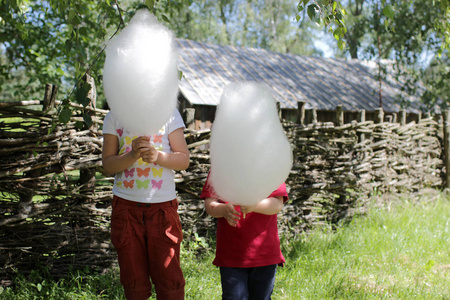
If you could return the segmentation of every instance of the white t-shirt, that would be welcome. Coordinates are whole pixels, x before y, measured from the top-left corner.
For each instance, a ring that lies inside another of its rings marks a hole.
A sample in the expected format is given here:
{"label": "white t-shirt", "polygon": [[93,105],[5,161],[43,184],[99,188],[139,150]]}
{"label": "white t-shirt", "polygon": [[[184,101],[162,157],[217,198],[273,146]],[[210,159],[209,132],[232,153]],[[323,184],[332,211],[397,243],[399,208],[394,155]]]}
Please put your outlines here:
{"label": "white t-shirt", "polygon": [[[174,171],[153,163],[146,163],[140,157],[133,165],[121,172],[115,174],[113,194],[124,199],[144,203],[158,203],[170,201],[176,198],[176,194],[174,178]],[[131,141],[138,136],[126,130],[119,122],[112,112],[109,112],[104,119],[103,134],[109,134],[116,135],[119,140],[119,154],[125,153],[131,151]],[[174,109],[174,113],[165,125],[160,129],[158,133],[150,137],[150,142],[157,150],[162,152],[171,153],[171,149],[168,137],[170,133],[179,128],[184,128],[185,126],[180,114],[177,109]]]}

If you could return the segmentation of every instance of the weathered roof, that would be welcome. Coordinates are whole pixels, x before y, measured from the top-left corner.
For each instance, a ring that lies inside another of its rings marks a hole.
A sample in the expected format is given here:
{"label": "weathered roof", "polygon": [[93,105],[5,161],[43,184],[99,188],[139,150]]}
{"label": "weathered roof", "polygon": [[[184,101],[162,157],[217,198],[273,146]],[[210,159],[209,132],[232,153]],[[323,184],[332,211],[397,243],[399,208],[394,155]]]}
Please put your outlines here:
{"label": "weathered roof", "polygon": [[[180,91],[191,104],[202,105],[218,105],[225,85],[231,82],[254,81],[265,84],[273,91],[273,95],[283,108],[297,108],[297,101],[305,101],[307,109],[314,107],[320,110],[335,110],[336,106],[342,104],[345,111],[356,111],[362,109],[372,111],[379,106],[378,82],[375,78],[374,68],[362,61],[302,56],[272,52],[263,49],[243,48],[211,44],[182,39],[176,39],[179,49],[179,68],[183,73],[183,77],[180,83]],[[397,96],[400,92],[400,85],[389,79],[390,83],[383,82],[382,89],[383,110],[395,112],[400,110],[400,106],[397,102]],[[409,97],[409,101],[417,102],[416,97]]]}

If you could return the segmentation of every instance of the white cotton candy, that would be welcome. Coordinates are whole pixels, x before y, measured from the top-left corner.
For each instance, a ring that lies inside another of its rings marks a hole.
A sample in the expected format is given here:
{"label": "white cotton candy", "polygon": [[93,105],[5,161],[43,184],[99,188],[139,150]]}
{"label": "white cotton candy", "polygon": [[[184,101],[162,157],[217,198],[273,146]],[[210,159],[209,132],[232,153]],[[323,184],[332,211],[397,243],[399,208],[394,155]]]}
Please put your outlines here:
{"label": "white cotton candy", "polygon": [[149,135],[157,133],[170,117],[177,103],[178,85],[177,52],[175,45],[173,32],[160,23],[146,8],[137,11],[128,25],[115,37],[108,44],[106,50],[106,56],[103,75],[103,82],[106,99],[111,110],[128,131],[141,135]]}
{"label": "white cotton candy", "polygon": [[219,198],[237,205],[253,205],[266,198],[286,180],[292,167],[292,154],[291,147],[278,116],[275,101],[268,90],[263,86],[254,82],[228,83],[223,92],[213,125],[210,146],[211,166],[210,181]]}

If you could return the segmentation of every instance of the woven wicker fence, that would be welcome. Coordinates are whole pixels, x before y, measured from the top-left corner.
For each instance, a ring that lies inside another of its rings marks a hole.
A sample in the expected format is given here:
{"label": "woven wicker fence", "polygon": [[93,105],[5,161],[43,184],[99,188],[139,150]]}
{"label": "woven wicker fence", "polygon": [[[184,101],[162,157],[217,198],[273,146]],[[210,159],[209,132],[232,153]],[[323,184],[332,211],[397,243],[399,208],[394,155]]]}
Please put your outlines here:
{"label": "woven wicker fence", "polygon": [[[54,126],[56,110],[53,106],[55,95],[49,86],[44,101],[0,103],[0,231],[0,258],[2,285],[10,284],[16,270],[24,274],[40,266],[47,266],[54,276],[64,276],[69,270],[87,267],[100,270],[108,268],[117,260],[109,238],[110,203],[113,178],[104,176],[101,169],[102,121],[108,111],[71,104],[75,112],[68,124]],[[286,234],[295,234],[321,223],[338,222],[364,209],[365,204],[372,194],[418,193],[425,188],[439,189],[443,186],[444,170],[442,123],[429,117],[406,124],[387,122],[353,122],[349,124],[319,123],[304,125],[284,123],[284,127],[293,147],[294,165],[287,182],[290,198],[279,218],[280,230]],[[209,169],[209,130],[197,131],[186,130],[185,135],[191,154],[191,164],[187,170],[175,173],[180,205],[179,211],[186,239],[211,236],[215,229],[215,221],[206,215],[199,195]],[[85,113],[91,115],[92,123],[87,129],[82,122]]]}

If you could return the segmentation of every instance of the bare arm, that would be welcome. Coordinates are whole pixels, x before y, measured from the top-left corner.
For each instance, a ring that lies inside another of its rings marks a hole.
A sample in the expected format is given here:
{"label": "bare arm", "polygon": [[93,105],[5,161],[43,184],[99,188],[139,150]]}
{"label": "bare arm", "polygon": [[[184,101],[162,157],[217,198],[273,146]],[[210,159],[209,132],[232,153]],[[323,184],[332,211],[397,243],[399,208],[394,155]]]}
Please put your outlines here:
{"label": "bare arm", "polygon": [[110,134],[104,134],[103,139],[102,162],[104,171],[108,174],[114,174],[122,171],[126,169],[131,166],[134,162],[140,158],[142,152],[148,151],[150,144],[148,137],[141,137],[137,138],[132,141],[132,151],[125,153],[119,155],[119,141],[117,136]]}
{"label": "bare arm", "polygon": [[231,226],[236,227],[237,224],[240,218],[240,212],[236,210],[234,206],[230,203],[225,203],[221,202],[216,199],[212,198],[205,198],[205,209],[208,214],[213,217],[218,218],[225,218]]}
{"label": "bare arm", "polygon": [[189,165],[190,161],[190,156],[188,148],[184,136],[184,132],[183,128],[178,128],[169,134],[169,141],[172,151],[172,153],[158,152],[156,159],[154,162],[161,166],[171,169],[176,170],[185,170]]}
{"label": "bare arm", "polygon": [[170,169],[177,170],[182,170],[186,169],[189,165],[189,160],[190,156],[184,136],[183,128],[179,128],[170,133],[168,137],[172,152],[168,153],[158,151],[151,145],[148,150],[142,153],[142,158],[144,162],[151,163],[155,163],[159,165]]}
{"label": "bare arm", "polygon": [[241,211],[245,214],[252,212],[255,212],[267,215],[271,215],[276,214],[282,210],[283,206],[283,197],[279,196],[281,197],[271,197],[264,199],[256,204],[257,205],[249,206],[242,206],[241,204]]}

